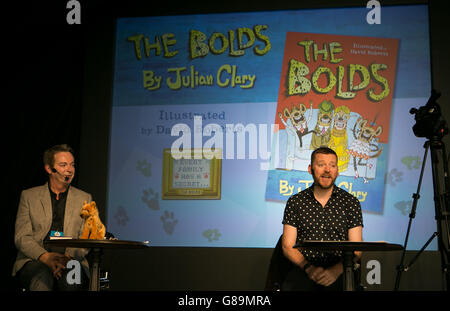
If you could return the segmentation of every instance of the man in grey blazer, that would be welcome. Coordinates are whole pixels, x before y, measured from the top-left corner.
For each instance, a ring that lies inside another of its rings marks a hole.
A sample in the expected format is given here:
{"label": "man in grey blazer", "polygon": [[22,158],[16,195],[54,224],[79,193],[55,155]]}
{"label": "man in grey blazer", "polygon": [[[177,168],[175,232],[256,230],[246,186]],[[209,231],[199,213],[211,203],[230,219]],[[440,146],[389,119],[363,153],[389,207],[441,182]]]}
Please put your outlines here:
{"label": "man in grey blazer", "polygon": [[[75,171],[73,150],[66,144],[55,146],[44,152],[44,167],[49,176],[49,181],[44,185],[24,190],[21,195],[15,226],[15,244],[18,250],[18,254],[14,264],[12,273],[19,281],[24,288],[31,290],[51,290],[56,289],[65,290],[85,288],[89,268],[85,255],[89,252],[85,249],[68,248],[64,249],[45,249],[43,242],[51,236],[69,236],[73,238],[79,238],[85,221],[79,216],[84,201],[89,202],[93,199],[91,195],[70,185],[74,177]],[[81,264],[82,284],[68,284],[66,276],[67,272],[66,265],[69,260],[76,260]]]}

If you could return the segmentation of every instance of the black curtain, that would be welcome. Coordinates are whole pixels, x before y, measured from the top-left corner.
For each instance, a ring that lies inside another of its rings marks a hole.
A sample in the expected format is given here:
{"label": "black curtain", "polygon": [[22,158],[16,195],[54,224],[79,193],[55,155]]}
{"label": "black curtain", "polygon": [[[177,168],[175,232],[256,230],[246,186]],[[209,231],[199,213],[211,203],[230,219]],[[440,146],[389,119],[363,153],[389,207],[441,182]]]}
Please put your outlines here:
{"label": "black curtain", "polygon": [[[14,243],[14,224],[21,191],[27,188],[44,184],[47,180],[47,175],[44,170],[42,157],[44,150],[56,144],[67,143],[74,148],[76,162],[78,157],[82,122],[81,117],[84,56],[85,52],[84,43],[85,26],[81,25],[69,25],[65,22],[66,10],[64,0],[58,5],[51,1],[47,5],[41,1],[28,4],[22,8],[17,4],[3,11],[5,15],[9,15],[2,40],[3,60],[2,72],[3,77],[2,88],[4,92],[2,110],[3,143],[2,148],[4,158],[2,208],[2,262],[0,289],[12,289],[11,269],[17,253]],[[73,184],[77,185],[76,177]]]}

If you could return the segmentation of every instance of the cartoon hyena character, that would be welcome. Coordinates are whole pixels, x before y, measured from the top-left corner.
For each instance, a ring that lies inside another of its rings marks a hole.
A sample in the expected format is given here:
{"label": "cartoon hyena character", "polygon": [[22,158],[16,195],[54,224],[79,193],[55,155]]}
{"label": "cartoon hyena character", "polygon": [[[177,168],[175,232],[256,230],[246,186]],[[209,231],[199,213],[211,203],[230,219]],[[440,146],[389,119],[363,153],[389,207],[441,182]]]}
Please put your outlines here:
{"label": "cartoon hyena character", "polygon": [[[369,159],[377,157],[382,153],[382,147],[380,148],[372,142],[382,133],[382,127],[379,125],[376,129],[367,124],[368,121],[361,118],[359,118],[355,124],[353,131],[354,139],[349,148],[348,152],[353,158],[353,165],[355,172],[355,178],[359,178],[358,166],[366,166]],[[359,131],[358,136],[355,132]]]}
{"label": "cartoon hyena character", "polygon": [[303,136],[304,136],[313,132],[313,130],[308,130],[308,123],[310,122],[312,115],[312,102],[310,108],[310,113],[307,120],[306,115],[307,107],[301,102],[298,109],[294,104],[290,110],[285,108],[283,112],[287,120],[290,120],[290,125],[285,121],[281,113],[279,113],[279,117],[286,128],[295,133],[298,138],[301,149],[303,146]]}
{"label": "cartoon hyena character", "polygon": [[343,172],[347,170],[348,164],[350,157],[347,151],[348,144],[347,129],[347,124],[350,117],[350,109],[346,106],[338,106],[335,111],[333,126],[330,139],[328,146],[335,151],[338,157],[338,168],[339,172]]}
{"label": "cartoon hyena character", "polygon": [[[303,103],[299,103],[298,107],[293,105],[291,109],[285,108],[282,113],[279,113],[279,118],[286,128],[287,136],[286,164],[286,168],[291,169],[293,168],[295,159],[300,159],[300,154],[304,145],[304,137],[307,135],[312,133],[314,131],[308,129],[308,124],[312,117],[312,103],[311,103],[309,115],[306,116],[307,112],[307,108]],[[283,114],[286,119],[283,118]]]}
{"label": "cartoon hyena character", "polygon": [[314,150],[320,147],[328,147],[331,135],[331,123],[334,113],[334,104],[330,101],[325,100],[319,104],[319,108],[316,126],[315,125],[314,131],[311,142],[310,149]]}

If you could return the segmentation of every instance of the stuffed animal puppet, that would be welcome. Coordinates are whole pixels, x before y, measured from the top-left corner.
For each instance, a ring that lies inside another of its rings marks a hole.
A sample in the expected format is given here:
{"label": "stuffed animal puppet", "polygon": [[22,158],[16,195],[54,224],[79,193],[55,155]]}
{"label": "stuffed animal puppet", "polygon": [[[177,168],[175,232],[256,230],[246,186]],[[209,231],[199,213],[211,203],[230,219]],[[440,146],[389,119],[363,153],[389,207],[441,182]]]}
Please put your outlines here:
{"label": "stuffed animal puppet", "polygon": [[80,239],[104,239],[106,231],[104,226],[99,217],[98,210],[95,201],[88,203],[85,201],[82,208],[80,215],[85,221],[83,230]]}

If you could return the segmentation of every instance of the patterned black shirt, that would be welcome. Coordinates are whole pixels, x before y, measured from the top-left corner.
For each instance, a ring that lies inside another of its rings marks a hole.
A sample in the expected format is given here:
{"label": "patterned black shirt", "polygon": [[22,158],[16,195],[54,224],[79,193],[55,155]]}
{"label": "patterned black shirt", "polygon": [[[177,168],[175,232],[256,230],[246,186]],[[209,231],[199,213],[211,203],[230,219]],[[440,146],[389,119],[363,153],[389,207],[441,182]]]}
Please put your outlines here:
{"label": "patterned black shirt", "polygon": [[[334,187],[330,198],[324,208],[315,198],[313,192],[314,184],[312,186],[290,197],[286,204],[282,223],[293,226],[297,228],[297,243],[306,240],[341,241],[348,240],[348,230],[358,226],[363,226],[362,213],[360,203],[358,199],[346,191],[334,185]],[[341,260],[341,252],[337,251],[333,252],[323,252],[315,250],[301,250],[302,255],[313,265],[327,267],[334,265]]]}

